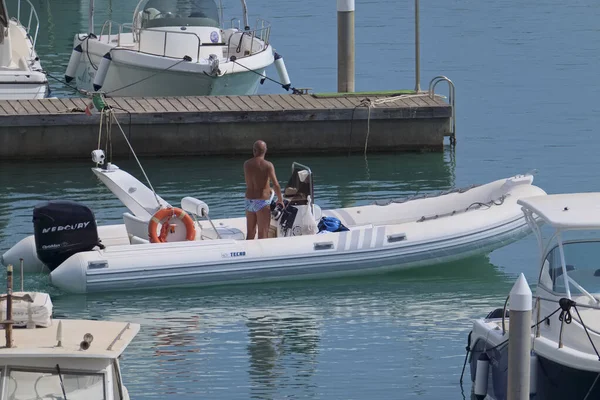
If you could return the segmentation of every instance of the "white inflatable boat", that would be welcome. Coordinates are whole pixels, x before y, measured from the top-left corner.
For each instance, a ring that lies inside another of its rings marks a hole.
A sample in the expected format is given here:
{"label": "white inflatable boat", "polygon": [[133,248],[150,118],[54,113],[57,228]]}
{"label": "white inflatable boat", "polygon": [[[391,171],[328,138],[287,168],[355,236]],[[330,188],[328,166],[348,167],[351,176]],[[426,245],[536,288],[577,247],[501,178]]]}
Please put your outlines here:
{"label": "white inflatable boat", "polygon": [[[308,167],[294,163],[290,180],[284,190],[286,207],[283,211],[273,207],[270,235],[267,239],[245,241],[246,217],[210,220],[208,207],[203,201],[188,197],[181,200],[181,208],[174,208],[133,176],[111,164],[93,170],[100,180],[120,199],[131,213],[124,213],[124,224],[96,227],[93,214],[87,207],[73,202],[59,201],[38,205],[34,211],[35,235],[25,238],[2,256],[1,262],[17,264],[23,257],[26,272],[50,270],[52,284],[68,292],[83,293],[104,291],[211,285],[327,277],[373,273],[446,262],[486,253],[520,239],[530,232],[517,201],[525,197],[545,195],[543,190],[533,185],[532,175],[519,175],[482,185],[431,196],[349,208],[322,210],[314,202],[312,173]],[[321,217],[331,217],[333,222],[341,221],[343,231],[319,230]]]}

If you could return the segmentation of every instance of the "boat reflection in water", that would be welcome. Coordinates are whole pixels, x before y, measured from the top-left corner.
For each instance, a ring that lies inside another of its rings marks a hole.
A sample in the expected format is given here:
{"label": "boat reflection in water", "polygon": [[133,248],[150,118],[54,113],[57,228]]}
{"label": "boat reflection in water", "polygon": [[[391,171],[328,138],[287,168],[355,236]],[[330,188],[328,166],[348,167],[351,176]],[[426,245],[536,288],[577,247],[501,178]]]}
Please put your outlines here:
{"label": "boat reflection in water", "polygon": [[304,395],[315,395],[317,387],[311,380],[316,371],[318,364],[317,358],[319,349],[322,322],[313,316],[281,312],[259,316],[248,317],[246,324],[248,329],[249,343],[247,347],[250,366],[248,371],[251,383],[251,395],[259,397],[270,397],[275,395],[290,386],[303,388]]}

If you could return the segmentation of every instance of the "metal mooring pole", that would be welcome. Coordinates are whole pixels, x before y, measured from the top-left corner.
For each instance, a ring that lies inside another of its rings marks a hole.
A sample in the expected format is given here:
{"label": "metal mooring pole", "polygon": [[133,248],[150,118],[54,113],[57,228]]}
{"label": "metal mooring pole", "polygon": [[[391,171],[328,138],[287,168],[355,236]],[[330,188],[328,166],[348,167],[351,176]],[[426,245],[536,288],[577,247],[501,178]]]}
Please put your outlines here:
{"label": "metal mooring pole", "polygon": [[420,82],[420,45],[419,22],[419,0],[415,0],[415,90],[417,93],[421,91]]}
{"label": "metal mooring pole", "polygon": [[338,93],[355,92],[355,12],[355,0],[337,0],[338,37]]}
{"label": "metal mooring pole", "polygon": [[530,396],[530,365],[531,337],[532,293],[526,280],[522,272],[510,292],[510,308],[508,354],[508,367],[507,400],[529,400]]}

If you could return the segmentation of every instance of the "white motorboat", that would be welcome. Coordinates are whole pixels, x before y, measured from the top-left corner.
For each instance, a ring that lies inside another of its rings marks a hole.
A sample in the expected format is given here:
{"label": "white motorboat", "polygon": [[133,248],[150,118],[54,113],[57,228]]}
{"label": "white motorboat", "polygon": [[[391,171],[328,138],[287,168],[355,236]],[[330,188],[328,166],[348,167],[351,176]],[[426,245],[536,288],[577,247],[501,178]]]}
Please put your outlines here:
{"label": "white motorboat", "polygon": [[[273,207],[269,239],[245,240],[246,222],[245,217],[211,220],[208,206],[200,200],[189,197],[182,198],[181,208],[175,208],[138,180],[112,163],[93,168],[94,174],[115,194],[130,211],[124,214],[124,225],[96,226],[93,214],[87,207],[73,202],[57,201],[40,204],[34,211],[34,235],[19,242],[2,256],[3,264],[16,263],[23,257],[27,271],[51,270],[51,283],[66,291],[78,293],[144,288],[196,286],[313,278],[372,273],[445,262],[487,253],[521,238],[530,231],[517,203],[520,198],[545,195],[544,190],[532,185],[532,175],[520,175],[479,186],[419,199],[322,211],[314,202],[312,173],[308,167],[293,163],[291,177],[283,192],[287,206],[283,211]],[[334,218],[349,230],[335,232],[319,231],[318,224],[323,216]],[[95,161],[103,160],[103,152],[96,150]]]}
{"label": "white motorboat", "polygon": [[[597,235],[600,228],[600,193],[575,193],[530,197],[518,201],[538,240],[540,250],[539,277],[533,301],[531,344],[531,393],[544,400],[573,399],[600,399],[600,294],[600,269],[598,263],[600,256],[600,240]],[[508,338],[510,327],[510,313],[506,311],[506,306],[491,312],[486,318],[475,320],[469,342],[471,357],[471,379],[476,382],[475,394],[481,398],[487,395],[492,399],[500,400],[507,398]],[[547,241],[542,235],[544,225],[553,229]]]}
{"label": "white motorboat", "polygon": [[130,398],[122,379],[119,358],[129,344],[139,331],[139,325],[124,322],[58,319],[52,319],[52,301],[46,293],[26,292],[14,292],[10,296],[4,295],[0,296],[2,308],[2,320],[0,324],[4,326],[4,338],[0,340],[0,368],[2,372],[2,399],[79,399],[126,400]]}
{"label": "white motorboat", "polygon": [[229,27],[223,26],[223,8],[220,2],[218,7],[214,0],[141,0],[134,11],[132,23],[121,24],[111,21],[104,22],[99,34],[94,33],[93,12],[93,0],[91,0],[89,33],[75,35],[74,48],[65,75],[67,83],[75,79],[78,88],[88,92],[101,91],[112,96],[189,96],[212,95],[256,95],[260,83],[265,81],[267,67],[275,63],[280,82],[287,91],[292,87],[282,57],[274,52],[270,42],[271,27],[268,22],[259,19],[254,27],[249,26],[246,2],[242,0],[243,22],[232,20]]}
{"label": "white motorboat", "polygon": [[[0,0],[0,100],[33,99],[45,98],[48,93],[48,82],[47,77],[42,68],[35,47],[39,26],[37,12],[29,0],[17,0],[17,8],[16,17],[10,18],[5,0]],[[21,15],[26,18],[27,26],[23,25],[20,21]]]}

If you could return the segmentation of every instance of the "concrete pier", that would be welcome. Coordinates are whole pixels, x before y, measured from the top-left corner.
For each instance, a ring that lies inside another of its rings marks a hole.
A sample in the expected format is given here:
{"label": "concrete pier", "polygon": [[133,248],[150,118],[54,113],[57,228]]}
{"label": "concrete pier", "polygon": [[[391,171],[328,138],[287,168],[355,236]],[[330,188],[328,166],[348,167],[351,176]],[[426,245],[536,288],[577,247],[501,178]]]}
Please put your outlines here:
{"label": "concrete pier", "polygon": [[[442,97],[425,95],[413,96],[387,96],[366,94],[321,96],[307,95],[275,95],[145,98],[109,98],[106,103],[115,108],[120,123],[138,155],[170,156],[175,155],[224,155],[247,154],[254,140],[263,139],[268,143],[270,154],[321,152],[362,152],[368,139],[368,152],[419,151],[442,151],[444,137],[449,135],[452,110]],[[29,159],[88,158],[90,152],[97,147],[100,114],[88,115],[84,112],[90,100],[81,98],[62,98],[58,99],[0,101],[0,160]],[[112,126],[112,146],[114,155],[128,155],[129,151],[116,125]]]}

